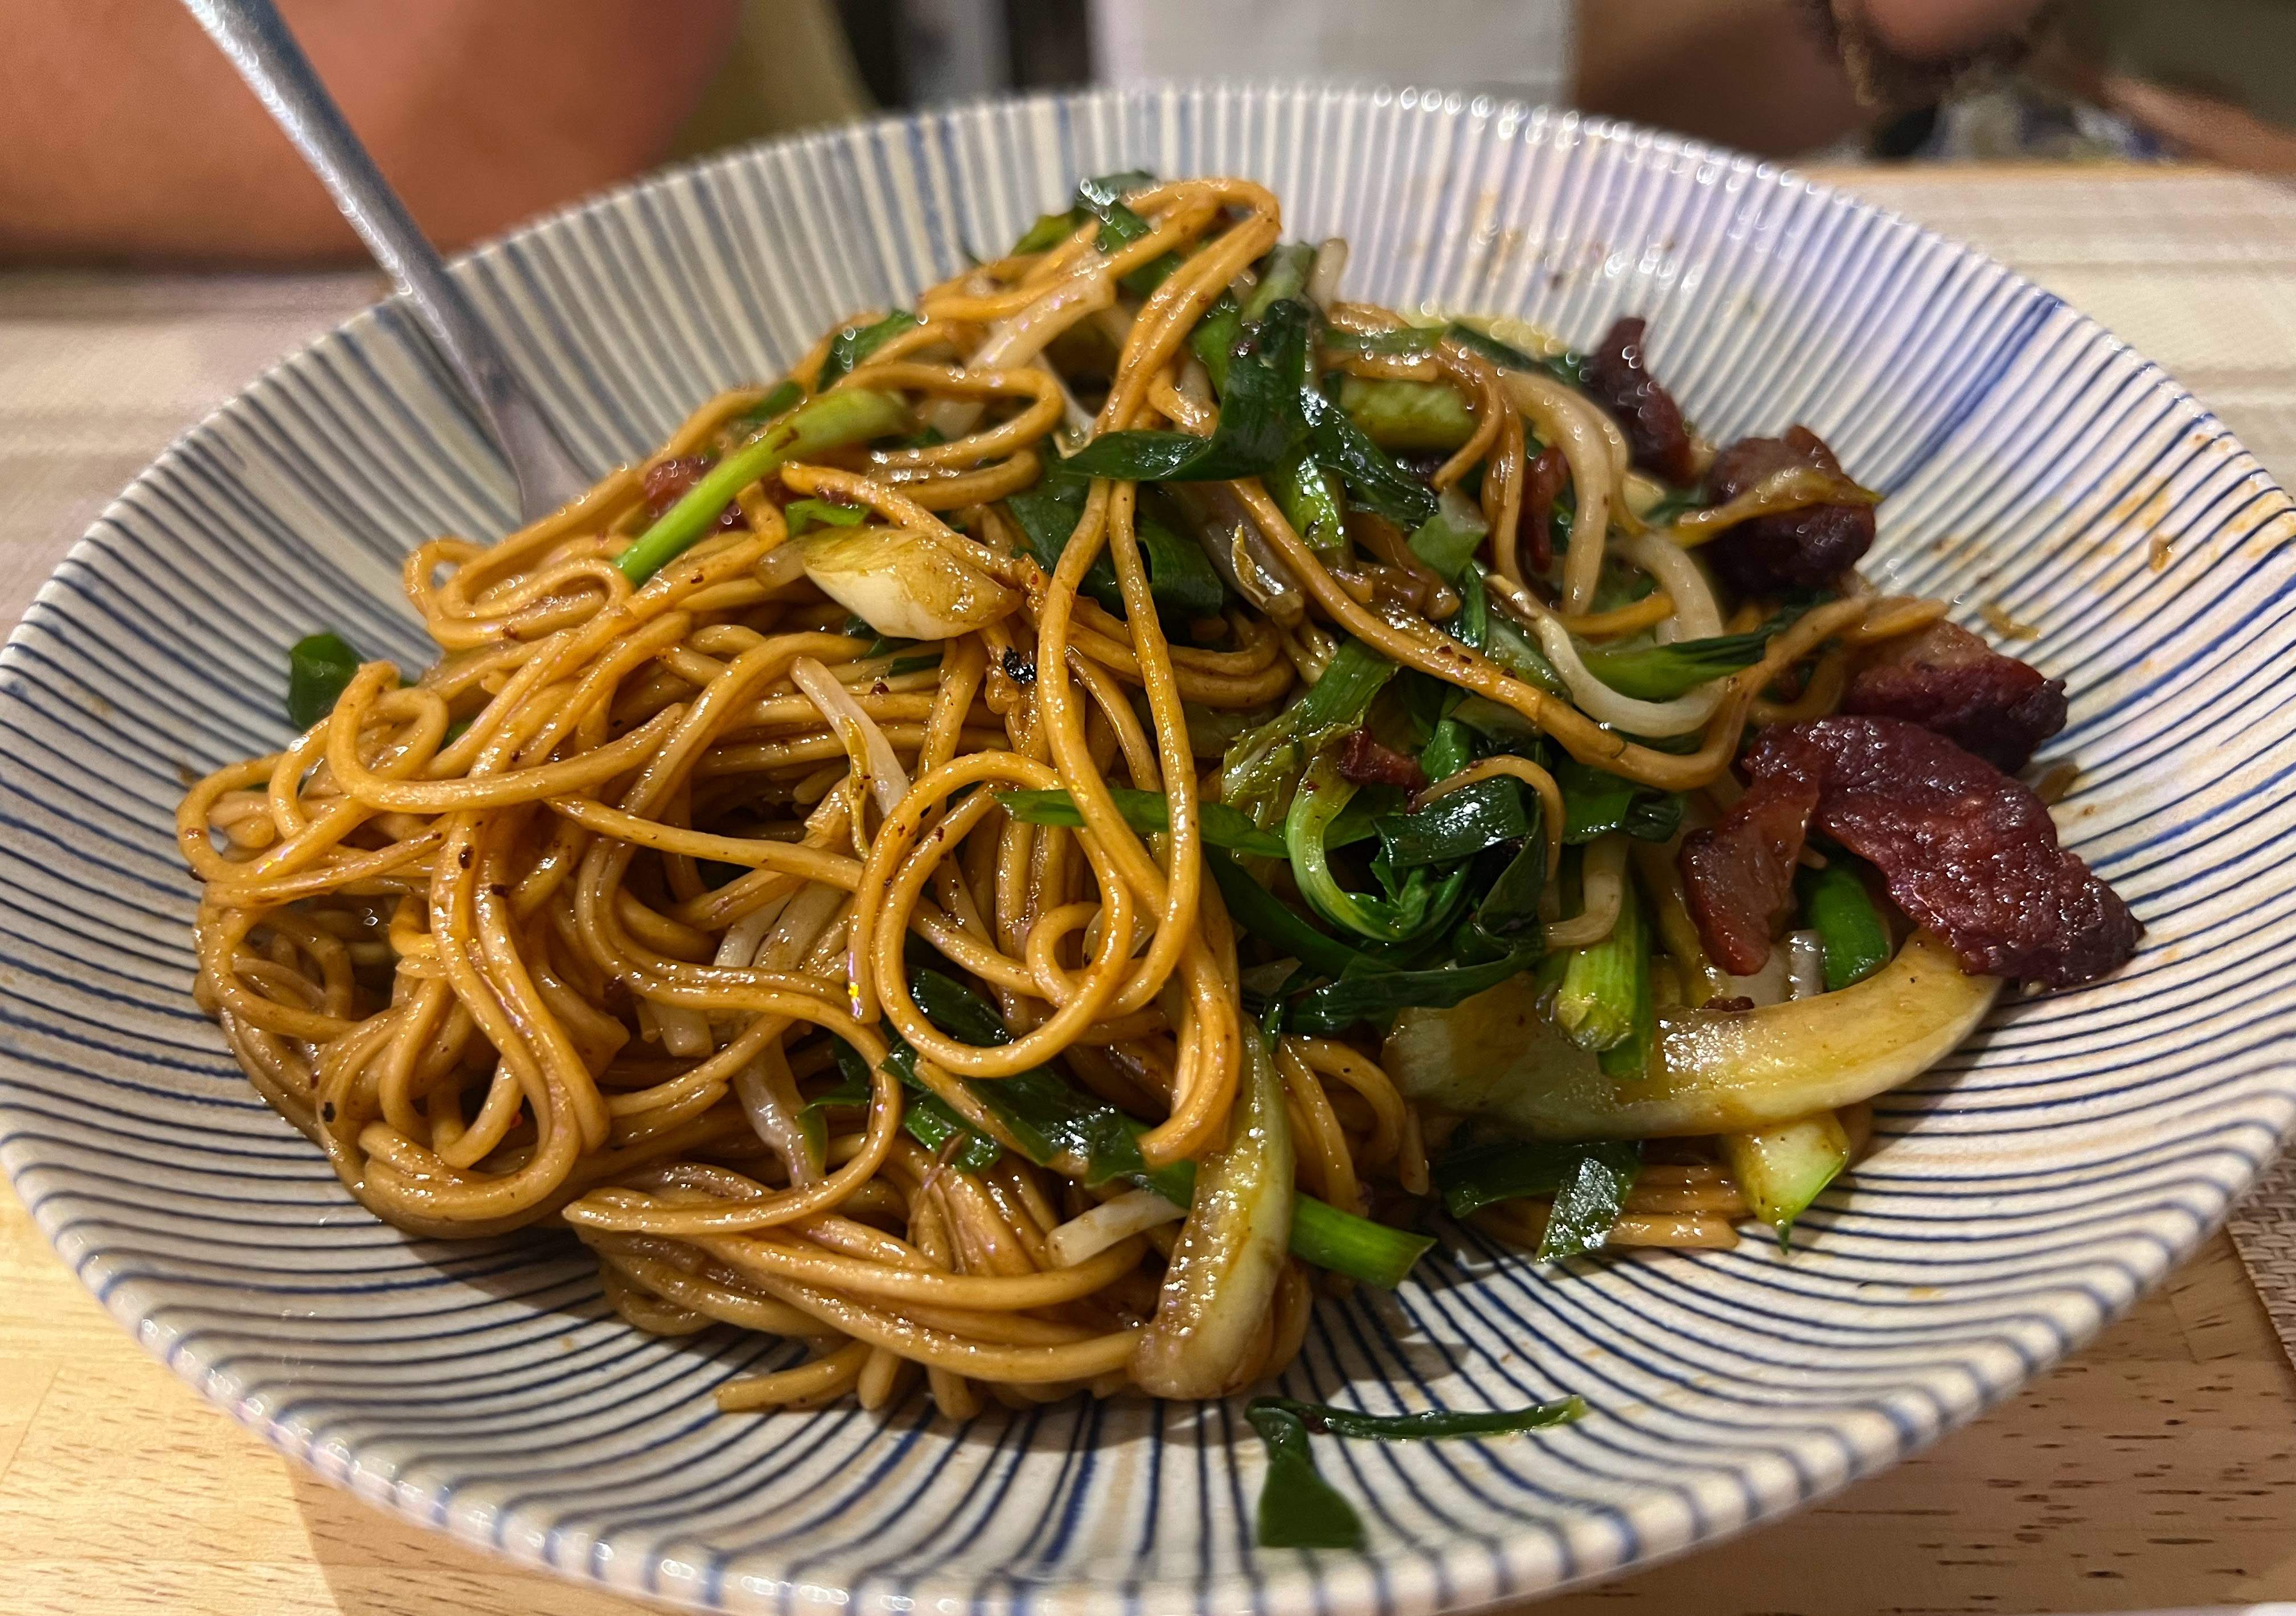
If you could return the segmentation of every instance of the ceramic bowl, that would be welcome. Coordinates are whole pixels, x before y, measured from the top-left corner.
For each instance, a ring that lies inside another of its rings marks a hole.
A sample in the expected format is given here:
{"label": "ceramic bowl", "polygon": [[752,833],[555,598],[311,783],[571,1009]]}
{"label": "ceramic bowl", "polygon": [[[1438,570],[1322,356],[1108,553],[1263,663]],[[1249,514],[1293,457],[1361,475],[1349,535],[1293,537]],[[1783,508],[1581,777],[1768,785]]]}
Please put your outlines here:
{"label": "ceramic bowl", "polygon": [[398,586],[401,554],[440,531],[491,537],[513,517],[507,475],[400,310],[381,305],[283,363],[180,441],[129,488],[63,563],[0,658],[0,1160],[62,1256],[148,1348],[252,1431],[360,1496],[466,1540],[613,1587],[728,1610],[1427,1612],[1521,1597],[1676,1552],[1784,1512],[1890,1463],[2045,1370],[2191,1251],[2268,1158],[2296,1108],[2296,882],[2281,853],[2296,822],[2296,570],[2290,501],[2211,414],[2097,325],[1999,266],[1882,211],[1750,159],[1572,115],[1429,94],[1235,88],[1099,94],[941,110],[754,149],[611,194],[476,254],[460,274],[594,470],[642,454],[714,389],[773,376],[835,318],[906,299],[1062,202],[1078,176],[1125,168],[1249,175],[1275,187],[1292,236],[1350,238],[1347,291],[1393,306],[1521,314],[1584,342],[1625,310],[1649,316],[1652,363],[1711,438],[1808,422],[1886,502],[1870,570],[1883,587],[1949,597],[1960,616],[2030,626],[2016,651],[2070,684],[2072,719],[2048,752],[2080,770],[2058,814],[2068,841],[2133,902],[2148,934],[2134,964],[2103,984],[2001,1007],[1970,1046],[1878,1106],[1879,1150],[1804,1219],[1795,1248],[1611,1257],[1548,1270],[1460,1230],[1401,1292],[1322,1304],[1287,1390],[1378,1409],[1512,1405],[1575,1390],[1594,1412],[1571,1429],[1484,1442],[1328,1445],[1324,1470],[1364,1506],[1368,1553],[1261,1551],[1250,1540],[1262,1454],[1234,1406],[1075,1400],[951,1425],[926,1407],[721,1418],[710,1388],[793,1353],[729,1330],[660,1341],[618,1323],[570,1240],[546,1235],[451,1245],[398,1235],[353,1204],[316,1151],[260,1103],[192,1000],[193,885],[173,851],[172,812],[189,779],[282,742],[285,646],[321,625],[411,664],[428,652]]}

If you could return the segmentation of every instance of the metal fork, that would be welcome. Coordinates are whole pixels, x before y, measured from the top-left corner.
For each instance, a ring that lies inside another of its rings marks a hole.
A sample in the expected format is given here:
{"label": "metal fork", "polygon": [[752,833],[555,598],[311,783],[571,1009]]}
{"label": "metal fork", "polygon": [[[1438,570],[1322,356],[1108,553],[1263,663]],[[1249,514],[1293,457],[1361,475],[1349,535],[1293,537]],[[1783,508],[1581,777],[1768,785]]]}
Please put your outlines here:
{"label": "metal fork", "polygon": [[479,408],[515,479],[522,520],[532,522],[578,496],[593,480],[577,469],[556,432],[404,205],[345,119],[271,0],[184,0],[188,9],[212,37],[327,188],[342,214],[405,295],[435,346]]}

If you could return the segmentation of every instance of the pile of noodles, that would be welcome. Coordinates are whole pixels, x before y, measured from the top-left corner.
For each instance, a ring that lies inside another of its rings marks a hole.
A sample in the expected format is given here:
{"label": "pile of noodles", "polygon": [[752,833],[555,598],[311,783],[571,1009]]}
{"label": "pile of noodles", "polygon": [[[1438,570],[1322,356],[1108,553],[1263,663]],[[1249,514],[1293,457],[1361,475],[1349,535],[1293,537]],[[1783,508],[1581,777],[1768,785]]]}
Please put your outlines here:
{"label": "pile of noodles", "polygon": [[[1710,687],[1679,751],[1622,741],[1633,716],[1589,710],[1518,680],[1396,603],[1430,587],[1404,553],[1333,570],[1255,480],[1227,485],[1297,589],[1171,644],[1149,595],[1132,483],[1096,481],[1055,574],[1042,572],[994,502],[1036,481],[1058,435],[1160,425],[1207,433],[1217,414],[1185,342],[1209,307],[1279,240],[1276,201],[1248,182],[1162,184],[1129,198],[1150,233],[1107,253],[1089,221],[1053,247],[973,269],[922,296],[920,319],[836,384],[897,394],[947,442],[824,455],[739,492],[738,515],[635,587],[613,560],[648,523],[640,466],[610,475],[571,506],[490,546],[441,537],[407,558],[404,583],[440,653],[411,684],[387,662],[363,666],[328,717],[279,753],[231,765],[197,784],[180,810],[181,849],[201,881],[198,993],[265,1099],[326,1150],[347,1185],[381,1218],[425,1235],[482,1235],[562,1218],[597,1255],[611,1302],[636,1326],[674,1335],[722,1322],[808,1344],[799,1366],[728,1384],[727,1408],[893,1399],[922,1372],[942,1410],[1172,1382],[1142,1368],[1181,1209],[1121,1183],[1088,1187],[1011,1151],[972,1171],[904,1131],[905,1089],[884,1062],[893,1033],[915,1052],[915,1079],[978,1133],[1011,1142],[976,1087],[1047,1062],[1150,1126],[1137,1142],[1149,1167],[1207,1157],[1226,1142],[1248,1056],[1236,933],[1202,867],[1201,808],[1220,741],[1192,738],[1190,715],[1263,713],[1316,676],[1340,634],[1512,710],[1582,760],[1666,790],[1726,789],[1725,768],[1765,687],[1823,644],[1918,628],[1931,610],[1866,625],[1870,597],[1821,604],[1776,636],[1760,664]],[[1698,571],[1627,513],[1624,442],[1587,399],[1443,341],[1431,362],[1355,357],[1357,373],[1439,380],[1458,390],[1478,430],[1432,480],[1448,488],[1479,465],[1496,603],[1537,625],[1599,637],[1664,623],[1687,636],[1724,628]],[[1274,1050],[1301,1189],[1355,1212],[1426,1192],[1430,1129],[1365,1045],[1288,1036]],[[1010,608],[924,658],[877,646],[798,569],[776,562],[797,498],[866,507],[870,531],[928,542]],[[1744,1205],[1722,1169],[1693,1151],[1644,1173],[1616,1243],[1726,1244]],[[1517,555],[1527,419],[1570,457],[1580,535],[1557,606],[1526,588]],[[951,1039],[912,1000],[904,959],[922,944],[993,998],[1013,1038],[989,1048]],[[1229,1374],[1238,1384],[1277,1371],[1297,1351],[1321,1276],[1288,1259]],[[1119,349],[1105,398],[1088,419],[1042,354],[1078,327]],[[1607,529],[1613,552],[1654,575],[1660,591],[1603,621],[1585,615]],[[718,447],[764,396],[747,390],[712,399],[660,452],[662,460]],[[996,792],[1064,788],[1080,828],[1018,823]],[[1166,800],[1168,833],[1136,833],[1110,794],[1128,785]],[[870,1073],[866,1104],[823,1108],[842,1043]],[[1130,610],[1119,619],[1078,590],[1106,554]],[[1180,262],[1144,300],[1121,294],[1125,276],[1169,252]],[[1591,876],[1585,915],[1555,916],[1557,942],[1607,926]],[[1381,309],[1330,302],[1333,325],[1373,332],[1398,323]],[[1536,1239],[1542,1208],[1494,1209],[1491,1227]],[[1822,711],[1841,681],[1823,660],[1799,705]],[[1546,771],[1516,758],[1503,767],[1554,802]],[[825,337],[792,374],[810,389],[828,353]]]}

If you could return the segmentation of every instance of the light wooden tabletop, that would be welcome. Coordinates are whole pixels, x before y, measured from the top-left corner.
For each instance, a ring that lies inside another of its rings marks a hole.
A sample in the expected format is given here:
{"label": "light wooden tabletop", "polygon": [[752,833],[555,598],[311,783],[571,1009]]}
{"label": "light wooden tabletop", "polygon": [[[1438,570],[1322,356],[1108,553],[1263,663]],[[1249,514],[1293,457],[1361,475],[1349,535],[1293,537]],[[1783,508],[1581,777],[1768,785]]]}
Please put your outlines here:
{"label": "light wooden tabletop", "polygon": [[[1939,1446],[1772,1529],[1542,1607],[1551,1612],[2075,1612],[2296,1600],[2296,1380],[2231,1244],[2222,1235],[2074,1359]],[[0,1611],[29,1616],[624,1616],[648,1608],[513,1568],[394,1519],[314,1480],[202,1403],[122,1332],[55,1258],[14,1198],[0,1189]],[[2276,189],[2228,176],[2024,170],[1841,172],[1828,177],[1985,247],[2095,314],[2194,389],[2286,480],[2296,455],[2296,202]],[[0,628],[10,626],[73,535],[165,440],[277,356],[373,296],[368,275],[273,280],[0,275]]]}
{"label": "light wooden tabletop", "polygon": [[[2296,1383],[2236,1255],[2220,1235],[2162,1288],[2065,1366],[1934,1448],[1785,1521],[1705,1553],[1543,1605],[1554,1616],[1762,1612],[2078,1612],[2296,1599]],[[628,1616],[652,1608],[520,1570],[390,1516],[318,1481],[202,1403],[124,1333],[59,1262],[14,1199],[0,1194],[0,1610],[31,1616]]]}

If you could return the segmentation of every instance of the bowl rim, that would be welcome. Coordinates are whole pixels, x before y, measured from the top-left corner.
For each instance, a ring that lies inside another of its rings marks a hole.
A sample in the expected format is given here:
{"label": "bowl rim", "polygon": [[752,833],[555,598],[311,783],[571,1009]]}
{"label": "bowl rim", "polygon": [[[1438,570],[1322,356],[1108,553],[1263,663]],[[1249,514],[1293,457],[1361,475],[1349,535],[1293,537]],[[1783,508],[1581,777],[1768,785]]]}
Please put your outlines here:
{"label": "bowl rim", "polygon": [[[1653,1496],[1643,1488],[1603,1512],[1637,1532],[1638,1548],[1534,1586],[1506,1587],[1488,1556],[1467,1557],[1456,1546],[1397,1553],[1381,1564],[1387,1591],[1379,1596],[1293,1563],[1263,1569],[1249,1580],[1134,1582],[1129,1592],[1069,1582],[1036,1590],[1065,1608],[1130,1612],[1164,1592],[1204,1610],[1242,1594],[1255,1609],[1422,1613],[1487,1611],[1643,1571],[1766,1524],[1916,1453],[2046,1373],[2120,1317],[2212,1234],[2296,1130],[2296,1060],[2280,1059],[2274,1115],[2226,1116],[2218,1136],[2261,1126],[2272,1140],[2238,1169],[2207,1176],[2209,1205],[2160,1205],[2130,1213],[2120,1237],[2136,1247],[2117,1267],[2086,1261],[2087,1285],[2058,1294],[2053,1347],[2024,1352],[2005,1374],[1922,1382],[1935,1417],[1892,1421],[1886,1443],[1841,1442],[1845,1459],[1815,1485],[1748,1481],[1743,1498],[1717,1501],[1687,1532],[1670,1529],[1637,1503]],[[1589,144],[1622,148],[1667,162],[1716,164],[1734,176],[1881,221],[2060,307],[2095,352],[2129,356],[2149,393],[2184,413],[2184,426],[2211,429],[2246,463],[2245,479],[2296,512],[2296,503],[2217,415],[2166,372],[2100,323],[1981,250],[1793,166],[1644,125],[1523,99],[1414,84],[1213,78],[987,96],[805,129],[668,164],[542,212],[454,256],[449,268],[466,287],[521,243],[646,193],[733,176],[775,151],[822,152],[995,108],[1082,109],[1234,95],[1263,100],[1360,102],[1437,114],[1547,119]],[[157,1281],[119,1275],[113,1253],[53,1212],[52,1199],[26,1194],[25,1177],[48,1162],[20,1133],[23,1119],[0,1090],[0,1167],[56,1254],[149,1353],[269,1446],[316,1475],[405,1520],[513,1563],[612,1593],[701,1609],[734,1609],[676,1579],[674,1560],[659,1547],[616,1559],[644,1561],[643,1585],[603,1573],[594,1555],[571,1565],[551,1558],[538,1539],[496,1527],[488,1532],[433,1490],[362,1467],[357,1446],[337,1440],[318,1446],[239,1392],[234,1374],[164,1321],[144,1292]],[[101,510],[40,587],[0,653],[0,703],[39,680],[25,668],[27,634],[68,590],[62,575],[99,553],[130,497],[326,347],[405,312],[405,295],[391,291],[291,349],[182,431]],[[992,1598],[947,1572],[870,1589],[875,1604],[898,1590],[908,1600],[984,1609]],[[12,1036],[0,1036],[0,1075],[21,1077]],[[505,520],[513,516],[504,470],[498,490]]]}

